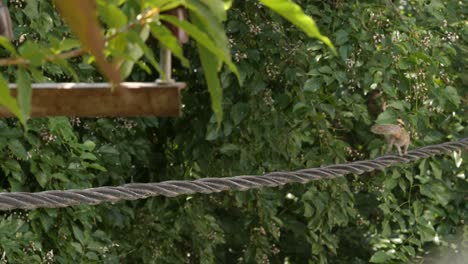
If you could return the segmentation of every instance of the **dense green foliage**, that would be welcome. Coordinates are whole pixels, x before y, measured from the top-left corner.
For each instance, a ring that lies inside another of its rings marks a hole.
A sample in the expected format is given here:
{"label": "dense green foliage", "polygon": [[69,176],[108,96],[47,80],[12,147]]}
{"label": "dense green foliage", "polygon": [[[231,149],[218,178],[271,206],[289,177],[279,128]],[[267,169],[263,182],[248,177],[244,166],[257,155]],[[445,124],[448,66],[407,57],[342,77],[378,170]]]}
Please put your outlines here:
{"label": "dense green foliage", "polygon": [[[191,71],[176,65],[175,77],[188,83],[183,100],[183,118],[88,119],[68,118],[33,119],[29,121],[29,131],[25,134],[15,119],[0,120],[0,191],[32,191],[79,188],[127,183],[228,176],[312,167],[375,157],[383,153],[383,139],[370,133],[369,127],[375,122],[392,123],[398,118],[404,120],[413,140],[411,148],[466,137],[467,71],[467,6],[461,1],[403,1],[400,6],[389,1],[306,1],[298,1],[306,12],[315,18],[322,33],[330,37],[338,53],[337,57],[323,44],[308,37],[300,30],[254,1],[235,1],[226,25],[234,59],[244,85],[240,87],[235,76],[228,71],[222,74],[224,120],[219,128],[210,104],[210,99],[193,44],[186,46],[185,52],[192,65]],[[139,201],[58,209],[0,212],[0,261],[14,263],[59,262],[198,263],[315,263],[421,262],[420,257],[442,261],[441,256],[452,255],[461,262],[466,257],[468,236],[466,192],[468,188],[466,154],[459,152],[360,176],[244,192],[234,192],[173,198],[160,197]],[[42,42],[53,37],[60,38],[67,30],[47,2],[29,0],[27,5],[12,10],[13,19],[24,27],[15,28],[15,33]],[[82,81],[99,79],[95,69],[74,58],[70,63]],[[46,77],[59,81],[68,80],[67,69],[45,64],[42,68]],[[136,68],[127,79],[137,81],[154,81],[154,75]],[[15,76],[15,68],[8,68],[3,74]],[[41,14],[36,20],[32,15],[37,12]]]}

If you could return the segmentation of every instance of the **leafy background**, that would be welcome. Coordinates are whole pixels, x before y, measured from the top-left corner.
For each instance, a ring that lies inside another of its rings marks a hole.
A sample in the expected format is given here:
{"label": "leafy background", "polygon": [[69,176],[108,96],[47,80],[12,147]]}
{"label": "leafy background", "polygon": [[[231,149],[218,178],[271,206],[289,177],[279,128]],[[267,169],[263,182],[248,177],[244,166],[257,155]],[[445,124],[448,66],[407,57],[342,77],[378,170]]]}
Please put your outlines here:
{"label": "leafy background", "polygon": [[[231,45],[232,58],[239,70],[242,87],[231,72],[226,70],[221,75],[224,117],[220,128],[213,112],[194,42],[184,47],[184,53],[191,63],[190,70],[175,64],[174,77],[189,84],[183,95],[183,117],[178,119],[156,118],[109,119],[51,118],[29,120],[27,134],[16,119],[0,119],[0,191],[33,191],[80,188],[129,183],[255,174],[278,170],[291,170],[376,157],[383,153],[383,139],[371,134],[369,128],[375,122],[394,122],[398,117],[404,121],[412,137],[412,148],[466,137],[467,95],[467,7],[463,1],[339,1],[297,1],[308,14],[313,16],[324,35],[329,36],[337,50],[337,57],[324,44],[309,38],[299,29],[254,1],[235,1],[225,25]],[[169,198],[159,197],[138,201],[61,209],[17,210],[0,213],[0,258],[2,262],[19,263],[117,262],[190,263],[376,263],[394,262],[461,263],[468,251],[466,153],[459,152],[356,177],[352,175],[339,179],[260,190]],[[53,39],[71,35],[59,18],[50,1],[9,1],[15,26],[14,31],[20,51],[49,46]],[[81,81],[101,81],[98,72],[83,59],[76,58],[63,65],[49,63],[36,68],[47,80],[72,81],[71,71]],[[144,70],[145,66],[135,69],[128,75],[128,81],[153,81],[158,75]],[[137,8],[135,1],[115,1],[127,16],[132,16]],[[16,67],[3,68],[3,75],[11,80],[17,75]],[[152,63],[143,58],[140,63]]]}

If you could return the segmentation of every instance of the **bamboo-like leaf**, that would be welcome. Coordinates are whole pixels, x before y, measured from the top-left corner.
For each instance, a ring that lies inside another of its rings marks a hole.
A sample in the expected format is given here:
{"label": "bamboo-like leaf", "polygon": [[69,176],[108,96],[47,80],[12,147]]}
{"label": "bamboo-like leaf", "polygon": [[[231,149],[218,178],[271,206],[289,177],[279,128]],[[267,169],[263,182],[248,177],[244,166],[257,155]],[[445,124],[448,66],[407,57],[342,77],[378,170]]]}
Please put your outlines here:
{"label": "bamboo-like leaf", "polygon": [[328,37],[322,35],[319,30],[314,20],[309,16],[305,14],[300,6],[296,4],[291,0],[260,0],[260,2],[292,23],[297,26],[301,29],[310,37],[314,37],[318,39],[324,43],[332,50],[335,55],[337,54],[335,48],[331,42]]}
{"label": "bamboo-like leaf", "polygon": [[[223,118],[222,101],[222,89],[220,81],[218,75],[218,67],[219,61],[218,57],[205,47],[202,43],[198,42],[197,45],[199,52],[201,63],[204,71],[204,75],[206,80],[211,99],[211,103],[212,109],[215,114],[218,126],[219,127]],[[201,22],[196,15],[191,17],[195,24],[200,24]]]}
{"label": "bamboo-like leaf", "polygon": [[224,4],[224,6],[225,10],[229,10],[232,6],[233,2],[233,0],[223,0]]}
{"label": "bamboo-like leaf", "polygon": [[187,0],[187,4],[189,5],[198,2],[198,3],[202,3],[208,7],[211,11],[212,15],[216,16],[219,20],[220,21],[225,21],[227,17],[227,13],[226,11],[225,4],[223,1],[215,0]]}
{"label": "bamboo-like leaf", "polygon": [[7,82],[0,73],[0,105],[2,105],[5,107],[16,116],[19,118],[20,122],[24,125],[26,124],[26,120],[23,116],[18,106],[17,102],[13,96],[11,96],[9,87]]}
{"label": "bamboo-like leaf", "polygon": [[150,23],[150,25],[151,31],[154,37],[158,39],[164,46],[171,50],[174,55],[181,61],[183,66],[185,67],[189,67],[189,61],[183,56],[183,52],[181,47],[176,38],[169,29],[162,25],[159,25],[153,22],[154,23]]}
{"label": "bamboo-like leaf", "polygon": [[96,64],[105,77],[113,83],[116,84],[122,80],[116,66],[107,61],[103,53],[105,41],[97,18],[95,1],[91,0],[69,0],[65,1],[61,0],[53,0],[59,12],[70,26],[72,30],[80,40],[84,49],[92,54],[95,58]]}
{"label": "bamboo-like leaf", "polygon": [[215,114],[218,125],[219,126],[223,118],[222,99],[222,89],[220,81],[218,75],[217,70],[218,60],[216,56],[203,46],[201,44],[197,44],[199,52],[201,63],[204,70],[204,73],[210,95],[212,109]]}
{"label": "bamboo-like leaf", "polygon": [[224,63],[226,63],[230,70],[237,76],[238,80],[240,80],[240,75],[237,68],[231,60],[230,55],[225,53],[222,47],[217,46],[215,42],[204,32],[197,27],[190,23],[186,21],[181,21],[177,19],[177,18],[173,16],[161,15],[161,19],[166,21],[174,25],[183,29],[194,39],[200,44],[216,56],[220,58]]}
{"label": "bamboo-like leaf", "polygon": [[153,52],[146,44],[139,35],[133,32],[128,32],[128,39],[138,45],[141,50],[142,50],[143,54],[153,67],[157,70],[160,75],[163,75],[163,72],[161,68],[155,59],[154,53]]}
{"label": "bamboo-like leaf", "polygon": [[187,3],[187,8],[189,8],[191,12],[192,18],[195,14],[199,19],[201,23],[197,26],[207,33],[216,44],[219,47],[223,50],[224,54],[230,55],[229,43],[224,28],[223,21],[225,20],[226,14],[225,10],[222,9],[223,6],[216,2],[210,1],[188,0]]}
{"label": "bamboo-like leaf", "polygon": [[185,2],[185,0],[152,0],[150,1],[143,1],[142,5],[144,9],[145,8],[152,8],[156,7],[160,9],[161,12],[167,11],[175,8],[179,6],[184,6]]}

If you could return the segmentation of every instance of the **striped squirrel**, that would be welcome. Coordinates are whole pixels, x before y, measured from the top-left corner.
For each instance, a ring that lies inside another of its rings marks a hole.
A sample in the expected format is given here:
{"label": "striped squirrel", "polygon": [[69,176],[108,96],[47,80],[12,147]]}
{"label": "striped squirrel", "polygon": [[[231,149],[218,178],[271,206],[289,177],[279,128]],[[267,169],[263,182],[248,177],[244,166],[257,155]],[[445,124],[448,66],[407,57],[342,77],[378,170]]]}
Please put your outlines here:
{"label": "striped squirrel", "polygon": [[[387,148],[387,153],[391,150],[394,145],[397,149],[400,156],[407,153],[408,148],[410,144],[410,139],[409,135],[405,129],[401,125],[385,124],[377,124],[371,127],[371,132],[377,134],[384,135],[388,145]],[[401,147],[403,147],[403,153]]]}

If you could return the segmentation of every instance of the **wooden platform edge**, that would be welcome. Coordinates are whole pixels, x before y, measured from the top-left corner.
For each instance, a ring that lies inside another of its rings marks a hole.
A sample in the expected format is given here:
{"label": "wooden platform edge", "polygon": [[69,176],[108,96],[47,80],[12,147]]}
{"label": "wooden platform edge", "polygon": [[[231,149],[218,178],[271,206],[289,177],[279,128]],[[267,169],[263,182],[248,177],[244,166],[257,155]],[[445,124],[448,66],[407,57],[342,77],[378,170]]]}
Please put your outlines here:
{"label": "wooden platform edge", "polygon": [[[179,82],[166,84],[162,84],[154,82],[124,82],[112,93],[110,83],[36,83],[32,85],[33,88],[31,117],[63,116],[86,117],[121,117],[144,116],[178,117],[181,113],[181,99],[180,90],[186,88],[186,83]],[[0,117],[13,117],[14,115],[5,108],[0,105]],[[11,94],[16,97],[16,84],[10,84]]]}

